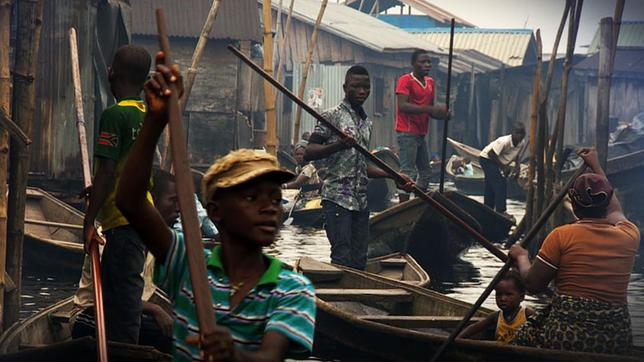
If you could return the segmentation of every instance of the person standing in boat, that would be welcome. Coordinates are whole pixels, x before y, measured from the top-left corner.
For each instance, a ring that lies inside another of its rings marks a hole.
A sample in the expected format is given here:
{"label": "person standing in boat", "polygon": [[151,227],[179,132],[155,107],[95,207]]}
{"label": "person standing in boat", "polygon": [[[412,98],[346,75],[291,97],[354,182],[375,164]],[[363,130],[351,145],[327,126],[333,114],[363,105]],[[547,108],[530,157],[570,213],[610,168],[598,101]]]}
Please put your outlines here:
{"label": "person standing in boat", "polygon": [[515,344],[555,349],[599,353],[626,354],[632,345],[632,335],[627,300],[627,289],[636,254],[640,243],[640,234],[636,225],[626,219],[619,202],[598,160],[597,153],[594,149],[584,149],[578,153],[593,172],[577,177],[568,193],[572,202],[574,214],[579,218],[576,222],[556,228],[547,236],[534,261],[530,263],[527,251],[516,244],[510,249],[509,256],[515,260],[529,292],[537,293],[545,289],[553,278],[556,292],[550,304],[538,312],[516,333]]}
{"label": "person standing in boat", "polygon": [[[369,213],[367,205],[367,185],[369,177],[382,178],[390,176],[381,169],[367,164],[365,157],[353,147],[355,143],[368,149],[370,143],[372,123],[362,106],[370,94],[370,80],[368,71],[360,65],[354,65],[348,69],[343,87],[345,94],[344,100],[337,106],[322,113],[322,116],[344,132],[345,137],[339,137],[319,121],[309,139],[305,155],[306,160],[321,160],[325,171],[319,175],[323,184],[321,192],[326,234],[331,246],[331,261],[336,264],[362,269],[366,267]],[[405,176],[408,181],[405,187],[409,190],[414,181]]]}
{"label": "person standing in boat", "polygon": [[[143,290],[144,282],[141,276],[145,259],[145,248],[139,236],[115,205],[116,189],[131,148],[136,138],[146,113],[146,106],[140,96],[150,68],[151,58],[147,51],[140,46],[126,45],[117,50],[108,71],[110,86],[117,103],[103,111],[99,125],[99,131],[94,153],[95,159],[95,172],[91,187],[87,191],[89,199],[87,212],[84,221],[84,244],[87,251],[91,242],[101,242],[97,235],[95,224],[96,218],[100,222],[106,242],[101,261],[101,271],[107,338],[112,341],[134,344],[138,343],[142,309],[141,297]],[[151,195],[147,192],[147,196],[151,201]],[[86,264],[91,259],[86,256]]]}
{"label": "person standing in boat", "polygon": [[248,150],[232,151],[211,166],[201,182],[208,215],[219,231],[222,244],[205,253],[210,292],[217,325],[212,333],[200,335],[191,285],[183,233],[169,228],[159,212],[146,198],[146,190],[152,167],[156,144],[168,121],[167,105],[170,93],[168,83],[175,82],[180,96],[182,92],[182,79],[177,67],[171,70],[164,65],[164,55],[160,52],[156,57],[157,71],[145,87],[149,111],[123,172],[124,177],[119,185],[116,201],[119,208],[141,236],[143,241],[156,258],[155,282],[172,299],[174,319],[172,352],[174,361],[191,361],[284,360],[286,356],[307,356],[312,350],[315,316],[315,294],[311,283],[306,277],[286,269],[279,260],[262,253],[262,248],[274,242],[282,220],[281,184],[293,178],[294,174],[279,168],[276,158],[270,154]]}
{"label": "person standing in boat", "polygon": [[[484,172],[485,178],[484,204],[502,214],[511,217],[506,211],[507,187],[507,177],[511,175],[518,175],[520,165],[519,158],[525,145],[524,139],[526,134],[525,128],[522,123],[513,123],[513,128],[511,134],[499,137],[484,148],[481,152],[479,158],[480,164]],[[511,164],[515,162],[515,169],[511,170]]]}
{"label": "person standing in boat", "polygon": [[[434,80],[428,75],[431,68],[431,57],[427,51],[418,49],[413,52],[411,58],[412,72],[405,74],[399,78],[396,88],[396,96],[397,104],[395,130],[399,149],[401,171],[415,180],[418,187],[424,190],[428,187],[431,175],[431,170],[426,135],[427,135],[430,116],[437,119],[447,120],[449,118],[445,105],[434,105],[435,92],[434,87]],[[400,202],[408,201],[410,194],[401,190],[399,197]]]}

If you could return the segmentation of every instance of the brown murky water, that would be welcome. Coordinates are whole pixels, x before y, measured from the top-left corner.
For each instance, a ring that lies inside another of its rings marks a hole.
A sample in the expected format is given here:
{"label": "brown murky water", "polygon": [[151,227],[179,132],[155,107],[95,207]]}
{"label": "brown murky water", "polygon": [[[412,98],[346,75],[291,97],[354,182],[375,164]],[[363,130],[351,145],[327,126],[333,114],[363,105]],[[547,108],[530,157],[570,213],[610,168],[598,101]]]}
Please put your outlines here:
{"label": "brown murky water", "polygon": [[[431,286],[449,296],[473,303],[479,296],[503,264],[482,247],[475,246],[466,251],[458,262],[454,264],[450,270],[441,272],[439,277],[432,275],[433,280]],[[323,230],[305,229],[293,225],[284,227],[276,243],[265,250],[266,252],[277,257],[290,264],[294,263],[299,257],[308,256],[324,261],[329,261],[330,247]],[[56,276],[35,274],[26,270],[24,275],[21,318],[24,318],[65,297],[72,295],[77,286],[78,276]],[[638,255],[629,287],[628,299],[636,345],[644,346],[644,260]],[[523,214],[524,203],[509,200],[508,211],[519,220]],[[527,295],[526,305],[537,306],[546,302]],[[496,310],[496,307],[493,294],[483,305]]]}

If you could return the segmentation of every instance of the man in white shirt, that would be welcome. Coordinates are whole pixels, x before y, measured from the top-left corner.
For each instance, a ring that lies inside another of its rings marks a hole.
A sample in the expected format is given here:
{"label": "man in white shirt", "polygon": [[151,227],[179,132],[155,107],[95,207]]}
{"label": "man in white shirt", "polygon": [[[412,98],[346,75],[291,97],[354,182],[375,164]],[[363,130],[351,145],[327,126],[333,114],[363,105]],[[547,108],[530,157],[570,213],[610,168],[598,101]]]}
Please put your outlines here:
{"label": "man in white shirt", "polygon": [[507,176],[511,173],[511,163],[515,161],[515,168],[518,172],[519,163],[518,158],[524,146],[525,128],[522,123],[515,123],[511,134],[499,137],[488,145],[481,151],[479,159],[480,163],[485,175],[485,183],[484,204],[500,213],[506,214],[507,180]]}

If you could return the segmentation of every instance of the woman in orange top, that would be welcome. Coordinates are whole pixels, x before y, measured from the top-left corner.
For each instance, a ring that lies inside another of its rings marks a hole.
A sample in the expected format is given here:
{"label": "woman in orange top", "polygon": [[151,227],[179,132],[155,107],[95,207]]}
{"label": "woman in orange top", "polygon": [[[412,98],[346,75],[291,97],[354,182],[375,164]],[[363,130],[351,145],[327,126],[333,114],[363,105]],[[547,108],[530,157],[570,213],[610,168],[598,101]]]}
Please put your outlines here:
{"label": "woman in orange top", "polygon": [[583,149],[579,154],[592,169],[593,173],[583,175],[576,179],[569,193],[575,215],[580,219],[571,224],[558,227],[547,236],[533,263],[529,262],[527,250],[514,245],[508,253],[516,262],[529,292],[538,292],[545,289],[553,278],[556,290],[555,297],[545,309],[539,311],[516,333],[514,344],[547,348],[602,353],[624,354],[632,345],[631,327],[626,298],[628,284],[636,253],[639,246],[640,235],[636,226],[627,220],[609,182],[599,163],[595,149]]}

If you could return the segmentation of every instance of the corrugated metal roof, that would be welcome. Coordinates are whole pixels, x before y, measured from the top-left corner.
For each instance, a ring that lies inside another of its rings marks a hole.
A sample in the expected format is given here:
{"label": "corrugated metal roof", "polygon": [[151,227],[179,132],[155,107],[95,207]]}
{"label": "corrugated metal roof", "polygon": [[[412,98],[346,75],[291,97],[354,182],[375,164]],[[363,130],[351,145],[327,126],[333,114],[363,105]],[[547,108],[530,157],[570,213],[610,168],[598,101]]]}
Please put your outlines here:
{"label": "corrugated metal roof", "polygon": [[[644,76],[644,47],[632,48],[625,47],[627,48],[618,48],[615,57],[615,61],[613,73],[615,75],[620,75],[620,73],[639,74],[640,77]],[[584,71],[589,71],[591,75],[597,76],[596,72],[597,72],[599,61],[599,53],[595,53],[595,54],[573,66],[575,70]]]}
{"label": "corrugated metal roof", "polygon": [[[522,65],[527,52],[534,39],[531,29],[490,29],[468,28],[455,28],[454,49],[473,49],[491,57],[497,59],[510,66],[515,66]],[[444,48],[449,46],[450,28],[431,28],[421,32],[415,32],[414,34],[422,39],[430,42]]]}
{"label": "corrugated metal roof", "polygon": [[[409,51],[414,49],[421,48],[436,54],[446,54],[443,50],[436,45],[426,41],[419,41],[417,37],[394,26],[347,6],[329,1],[320,26],[321,30],[343,38],[354,43],[379,52],[390,52]],[[297,0],[294,5],[293,14],[294,18],[309,24],[315,24],[321,3],[317,0]],[[272,0],[273,8],[279,8],[279,0]],[[287,4],[284,4],[283,13],[288,11]]]}
{"label": "corrugated metal roof", "polygon": [[[644,21],[623,21],[620,27],[620,32],[618,40],[618,47],[644,47]],[[598,26],[588,50],[588,54],[599,52],[599,43],[600,29]]]}
{"label": "corrugated metal roof", "polygon": [[[135,0],[131,2],[132,14],[132,34],[147,35],[157,35],[155,12],[156,8],[163,8],[165,12],[169,36],[186,37],[198,37],[211,7],[212,0]],[[208,38],[217,39],[252,40],[261,41],[261,31],[260,20],[256,0],[223,0],[220,5],[215,24]]]}
{"label": "corrugated metal roof", "polygon": [[[400,4],[403,3],[442,23],[450,23],[452,18],[454,18],[457,25],[470,27],[474,27],[475,25],[462,18],[459,17],[437,6],[432,4],[425,0],[388,0],[386,1],[381,1],[379,5],[381,12],[394,6],[402,5]],[[369,13],[373,5],[375,0],[365,0],[367,1],[359,0],[348,0],[344,3],[348,6],[358,9],[361,3],[363,2],[362,11]]]}

